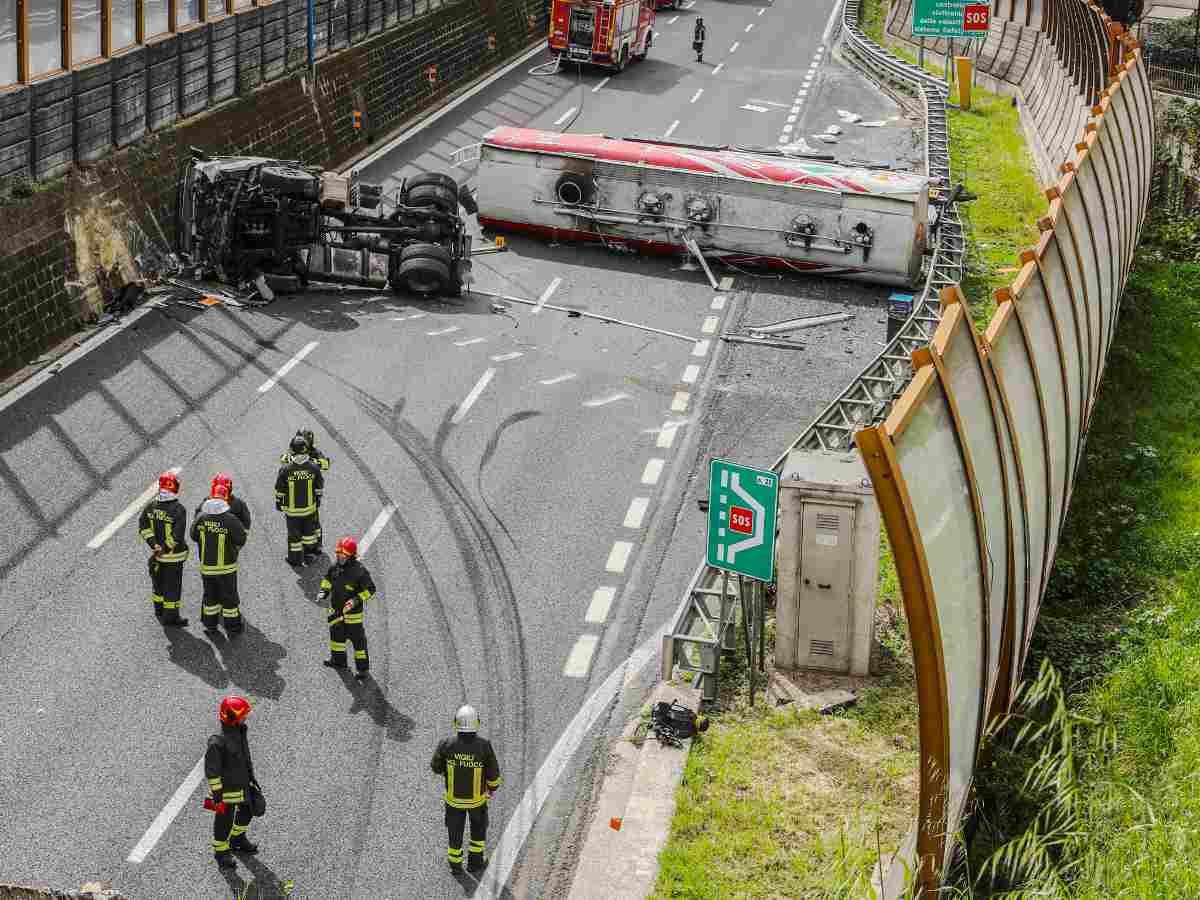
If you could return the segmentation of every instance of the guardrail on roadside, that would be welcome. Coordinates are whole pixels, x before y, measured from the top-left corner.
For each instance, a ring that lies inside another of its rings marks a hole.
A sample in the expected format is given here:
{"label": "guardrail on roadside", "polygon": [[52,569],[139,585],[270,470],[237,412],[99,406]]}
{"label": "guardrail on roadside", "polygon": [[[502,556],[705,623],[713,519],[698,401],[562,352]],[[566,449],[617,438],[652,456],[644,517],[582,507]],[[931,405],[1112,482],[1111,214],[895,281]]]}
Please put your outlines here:
{"label": "guardrail on roadside", "polygon": [[1200,71],[1192,71],[1151,64],[1147,67],[1153,89],[1185,97],[1200,99]]}

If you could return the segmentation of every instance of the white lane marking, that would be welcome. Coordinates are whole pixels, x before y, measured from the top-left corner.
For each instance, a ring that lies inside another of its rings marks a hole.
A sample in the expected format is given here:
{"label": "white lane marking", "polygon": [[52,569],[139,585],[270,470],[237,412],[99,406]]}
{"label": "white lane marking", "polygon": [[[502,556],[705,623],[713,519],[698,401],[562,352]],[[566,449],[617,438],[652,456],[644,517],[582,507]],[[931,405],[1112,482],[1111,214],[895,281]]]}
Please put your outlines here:
{"label": "white lane marking", "polygon": [[258,393],[264,393],[268,391],[273,387],[302,360],[317,347],[319,342],[311,342],[307,344],[290,359],[269,379],[258,387]]}
{"label": "white lane marking", "polygon": [[735,41],[731,46],[728,53],[733,53],[737,50],[741,43]]}
{"label": "white lane marking", "polygon": [[785,124],[782,129],[783,134],[788,134],[794,130],[794,124]]}
{"label": "white lane marking", "polygon": [[649,505],[649,498],[645,497],[635,497],[631,501],[623,522],[623,527],[630,529],[640,529]]}
{"label": "white lane marking", "polygon": [[685,391],[676,391],[673,400],[671,407],[671,412],[686,412],[690,399],[690,393]]}
{"label": "white lane marking", "polygon": [[610,80],[612,76],[607,76],[599,82],[591,89],[593,93],[599,92]]}
{"label": "white lane marking", "polygon": [[679,18],[678,14],[677,15],[673,17],[666,23],[669,25],[673,25]]}
{"label": "white lane marking", "polygon": [[695,0],[690,0],[684,4],[682,8],[685,9],[692,9],[695,5]]}
{"label": "white lane marking", "polygon": [[750,104],[744,104],[739,108],[751,111],[760,112],[767,112],[769,108]]}
{"label": "white lane marking", "polygon": [[660,477],[665,464],[665,460],[660,458],[652,458],[647,463],[644,469],[641,479],[641,484],[652,485],[657,483]]}
{"label": "white lane marking", "polygon": [[745,33],[749,33],[754,27],[754,23],[750,23],[745,27],[744,32]]}
{"label": "white lane marking", "polygon": [[699,376],[700,368],[698,365],[688,365],[683,373],[682,380],[685,383],[691,384],[695,382]]}
{"label": "white lane marking", "polygon": [[582,678],[586,676],[590,668],[592,658],[599,640],[597,635],[585,634],[580,636],[571,651],[564,667],[563,674],[568,677]]}
{"label": "white lane marking", "polygon": [[[156,481],[148,488],[103,529],[87,543],[87,547],[94,550],[99,548],[111,538],[125,523],[142,509],[159,492],[158,483]],[[178,475],[182,467],[177,466],[167,470],[174,474]]]}
{"label": "white lane marking", "polygon": [[402,316],[391,317],[391,321],[405,321],[423,318],[427,314],[422,312],[420,312]]}
{"label": "white lane marking", "polygon": [[367,531],[358,542],[358,557],[365,555],[384,528],[397,508],[395,504],[389,504],[383,508]]}
{"label": "white lane marking", "polygon": [[707,316],[703,323],[701,331],[705,334],[714,334],[716,331],[720,321],[719,316]]}
{"label": "white lane marking", "polygon": [[710,340],[706,339],[696,341],[692,351],[692,356],[702,357],[707,354],[710,344]]}
{"label": "white lane marking", "polygon": [[543,310],[544,306],[560,285],[562,281],[561,277],[556,277],[550,283],[540,296],[537,305],[531,309],[531,314],[538,314]]}
{"label": "white lane marking", "polygon": [[822,44],[829,44],[833,30],[837,24],[839,12],[842,7],[841,3],[835,2],[832,9],[824,31],[822,37]]}
{"label": "white lane marking", "polygon": [[667,130],[664,134],[664,138],[670,138],[673,133],[680,123],[680,120],[675,120]]}
{"label": "white lane marking", "polygon": [[452,418],[452,424],[457,424],[461,422],[471,407],[478,399],[494,375],[496,370],[493,368],[489,368],[484,372],[470,392],[460,405],[458,409]]}
{"label": "white lane marking", "polygon": [[801,102],[798,98],[796,102],[791,108],[790,111],[793,114],[798,114],[801,108]]}
{"label": "white lane marking", "polygon": [[576,377],[575,373],[568,372],[551,378],[540,380],[540,384],[547,386],[555,385],[575,378]]}
{"label": "white lane marking", "polygon": [[724,65],[723,62],[716,66],[713,70],[712,74],[715,76],[720,72]]}
{"label": "white lane marking", "polygon": [[692,104],[696,103],[704,91],[702,87],[701,89],[698,89],[692,97],[690,101]]}
{"label": "white lane marking", "polygon": [[600,587],[595,590],[585,615],[585,621],[591,624],[601,624],[606,620],[615,596],[615,589],[611,587]]}
{"label": "white lane marking", "polygon": [[625,393],[616,393],[609,396],[585,401],[582,405],[586,407],[592,408],[604,406],[628,398],[629,395]]}
{"label": "white lane marking", "polygon": [[503,362],[512,360],[520,357],[524,355],[522,351],[513,352],[491,356],[490,359],[495,362]]}
{"label": "white lane marking", "polygon": [[725,307],[726,301],[726,297],[723,295],[715,295],[711,305],[712,310],[721,310]]}
{"label": "white lane marking", "polygon": [[448,327],[432,331],[426,332],[427,336],[439,336],[456,332],[462,329],[458,326],[448,326]]}
{"label": "white lane marking", "polygon": [[554,123],[555,126],[561,125],[575,113],[577,108],[575,107],[571,107],[560,116]]}
{"label": "white lane marking", "polygon": [[455,346],[462,347],[474,345],[479,343],[486,342],[487,339],[482,337],[453,342]]}
{"label": "white lane marking", "polygon": [[757,16],[761,17],[764,13],[766,11],[766,7],[764,7],[759,9],[756,13]]}
{"label": "white lane marking", "polygon": [[128,862],[141,863],[153,849],[158,841],[191,796],[202,779],[204,768],[204,757],[202,756],[195,765],[127,857]]}
{"label": "white lane marking", "polygon": [[655,445],[663,449],[672,447],[676,432],[682,423],[674,421],[665,423],[660,430]]}
{"label": "white lane marking", "polygon": [[606,563],[606,570],[610,572],[619,574],[624,572],[633,548],[633,543],[625,541],[615,541]]}

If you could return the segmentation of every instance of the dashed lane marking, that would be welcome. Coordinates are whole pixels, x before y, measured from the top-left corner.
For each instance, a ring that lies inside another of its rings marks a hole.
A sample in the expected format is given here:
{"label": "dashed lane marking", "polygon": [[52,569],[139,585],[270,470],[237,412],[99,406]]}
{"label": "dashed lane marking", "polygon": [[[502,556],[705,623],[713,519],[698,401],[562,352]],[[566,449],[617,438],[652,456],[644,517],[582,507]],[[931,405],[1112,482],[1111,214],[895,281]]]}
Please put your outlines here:
{"label": "dashed lane marking", "polygon": [[716,316],[707,316],[702,325],[701,331],[705,334],[714,334],[719,326],[720,318]]}
{"label": "dashed lane marking", "polygon": [[606,571],[619,574],[624,572],[633,548],[633,543],[625,541],[616,541],[613,545],[606,563]]}
{"label": "dashed lane marking", "polygon": [[749,33],[754,27],[754,23],[748,23],[744,29],[744,33]]}
{"label": "dashed lane marking", "polygon": [[711,305],[712,310],[722,310],[725,306],[727,298],[723,295],[715,295]]}
{"label": "dashed lane marking", "polygon": [[463,401],[452,418],[452,424],[457,424],[461,422],[492,379],[496,370],[490,367],[481,376],[471,391]]}
{"label": "dashed lane marking", "polygon": [[586,676],[590,668],[592,658],[599,640],[597,635],[585,634],[580,636],[571,651],[564,667],[563,674],[568,677],[581,678]]}
{"label": "dashed lane marking", "polygon": [[264,393],[268,391],[278,383],[289,372],[318,346],[319,342],[311,342],[307,344],[290,359],[269,379],[258,387],[258,393]]}
{"label": "dashed lane marking", "polygon": [[733,53],[737,50],[741,43],[735,41],[731,46],[728,53]]}
{"label": "dashed lane marking", "polygon": [[664,138],[670,138],[673,133],[680,123],[680,120],[675,120],[667,130],[664,134]]}
{"label": "dashed lane marking", "polygon": [[569,119],[576,111],[577,107],[571,107],[560,116],[553,124],[557,126],[561,125]]}
{"label": "dashed lane marking", "polygon": [[551,378],[540,380],[539,383],[545,386],[552,386],[575,378],[577,374],[568,372]]}
{"label": "dashed lane marking", "polygon": [[666,23],[669,25],[673,25],[679,18],[678,14],[677,15],[673,17]]}
{"label": "dashed lane marking", "polygon": [[676,391],[673,400],[671,407],[671,412],[686,412],[690,399],[690,393],[685,391]]}
{"label": "dashed lane marking", "polygon": [[[97,549],[105,543],[152,499],[158,492],[158,483],[156,481],[148,488],[92,539],[86,544],[89,549]],[[182,468],[177,466],[166,471],[178,475]]]}
{"label": "dashed lane marking", "polygon": [[712,73],[714,76],[720,73],[724,66],[723,61],[714,68]]}
{"label": "dashed lane marking", "polygon": [[759,9],[756,13],[757,16],[761,17],[764,13],[766,11],[766,7],[764,7]]}
{"label": "dashed lane marking", "polygon": [[661,475],[665,464],[665,460],[660,458],[652,458],[647,463],[643,471],[641,478],[641,483],[647,485],[653,485],[657,483]]}
{"label": "dashed lane marking", "polygon": [[585,615],[585,622],[592,624],[601,624],[606,620],[615,597],[615,588],[603,586],[595,590]]}
{"label": "dashed lane marking", "polygon": [[427,336],[440,336],[456,332],[462,329],[458,326],[448,326],[448,327],[432,331],[426,332]]}
{"label": "dashed lane marking", "polygon": [[512,360],[520,357],[524,355],[523,352],[517,351],[491,356],[490,359],[495,362],[503,362]]}
{"label": "dashed lane marking", "polygon": [[703,339],[695,342],[692,352],[692,355],[698,357],[702,357],[706,355],[709,349],[711,343],[709,339]]}
{"label": "dashed lane marking", "polygon": [[396,510],[395,504],[388,504],[381,511],[358,543],[358,557],[365,555],[384,528]]}
{"label": "dashed lane marking", "polygon": [[703,93],[705,89],[701,88],[702,89],[698,89],[692,97],[690,101],[692,104],[696,103]]}
{"label": "dashed lane marking", "polygon": [[659,431],[656,443],[657,447],[666,449],[671,447],[675,438],[675,434],[681,423],[677,422],[666,422]]}
{"label": "dashed lane marking", "polygon": [[462,347],[474,345],[480,343],[486,342],[487,339],[482,337],[478,337],[460,341],[453,342],[455,346]]}
{"label": "dashed lane marking", "polygon": [[685,369],[682,378],[682,382],[690,384],[695,383],[699,375],[700,369],[699,365],[688,365]]}
{"label": "dashed lane marking", "polygon": [[538,314],[543,310],[544,306],[560,285],[562,281],[561,277],[556,277],[550,283],[540,296],[537,305],[531,310],[531,314]]}
{"label": "dashed lane marking", "polygon": [[645,497],[634,497],[631,502],[623,521],[623,527],[630,529],[640,529],[647,510],[649,505],[649,498]]}
{"label": "dashed lane marking", "polygon": [[612,76],[607,76],[599,82],[591,89],[593,93],[599,92],[610,80]]}
{"label": "dashed lane marking", "polygon": [[609,396],[585,401],[582,405],[586,407],[592,408],[604,406],[630,397],[625,393],[616,393]]}
{"label": "dashed lane marking", "polygon": [[204,770],[204,757],[202,756],[195,765],[127,857],[127,861],[140,864],[148,855],[200,783]]}

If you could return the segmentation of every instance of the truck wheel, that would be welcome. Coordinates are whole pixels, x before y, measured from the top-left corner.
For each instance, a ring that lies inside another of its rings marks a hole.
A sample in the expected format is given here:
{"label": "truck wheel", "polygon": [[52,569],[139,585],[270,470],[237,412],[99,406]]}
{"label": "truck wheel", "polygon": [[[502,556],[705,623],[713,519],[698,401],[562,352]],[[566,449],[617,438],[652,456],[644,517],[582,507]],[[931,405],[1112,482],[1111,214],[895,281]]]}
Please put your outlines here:
{"label": "truck wheel", "polygon": [[615,70],[618,73],[624,71],[628,62],[628,44],[622,48]]}
{"label": "truck wheel", "polygon": [[405,195],[405,205],[412,207],[431,207],[449,215],[455,215],[458,210],[458,193],[456,184],[453,190],[441,184],[427,183],[410,188]]}
{"label": "truck wheel", "polygon": [[443,247],[436,244],[418,243],[402,248],[400,262],[397,271],[398,281],[415,294],[428,295],[444,291],[451,280],[451,272],[453,261],[449,252]]}
{"label": "truck wheel", "polygon": [[286,196],[297,196],[312,200],[318,199],[319,180],[313,175],[300,169],[288,166],[263,166],[259,172],[259,184],[267,191]]}
{"label": "truck wheel", "polygon": [[645,60],[652,46],[653,35],[653,31],[649,30],[646,36],[642,53],[633,55],[633,62],[639,62]]}
{"label": "truck wheel", "polygon": [[455,179],[450,176],[440,173],[433,173],[421,173],[412,177],[407,183],[405,188],[406,192],[418,187],[426,185],[439,185],[457,194],[459,187]]}

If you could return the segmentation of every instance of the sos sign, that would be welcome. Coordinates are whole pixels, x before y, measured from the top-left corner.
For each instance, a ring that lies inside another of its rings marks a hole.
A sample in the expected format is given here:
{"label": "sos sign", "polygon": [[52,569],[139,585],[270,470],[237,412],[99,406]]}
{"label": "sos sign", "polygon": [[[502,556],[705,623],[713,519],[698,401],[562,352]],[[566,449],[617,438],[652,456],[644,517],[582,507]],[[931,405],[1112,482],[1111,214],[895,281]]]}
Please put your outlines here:
{"label": "sos sign", "polygon": [[986,4],[971,4],[964,7],[963,30],[967,32],[988,32],[990,23],[990,6]]}
{"label": "sos sign", "polygon": [[754,534],[754,511],[741,506],[731,505],[729,509],[728,527],[732,531],[743,534]]}

